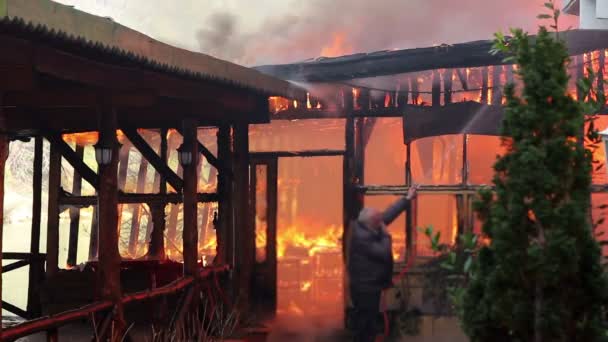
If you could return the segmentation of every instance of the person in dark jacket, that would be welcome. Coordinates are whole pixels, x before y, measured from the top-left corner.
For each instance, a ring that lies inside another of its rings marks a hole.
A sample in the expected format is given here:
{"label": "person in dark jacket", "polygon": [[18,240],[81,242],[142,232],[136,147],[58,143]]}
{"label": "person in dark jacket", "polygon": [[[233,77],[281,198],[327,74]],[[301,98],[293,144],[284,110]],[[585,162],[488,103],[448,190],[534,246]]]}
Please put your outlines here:
{"label": "person in dark jacket", "polygon": [[352,222],[350,226],[350,234],[347,258],[347,267],[350,285],[350,297],[354,307],[353,318],[354,342],[373,342],[376,336],[375,323],[379,312],[381,292],[392,285],[393,266],[392,243],[391,237],[385,228],[393,221],[406,209],[410,201],[415,197],[418,186],[413,185],[406,196],[400,199],[383,212],[370,208],[362,209],[357,220]]}

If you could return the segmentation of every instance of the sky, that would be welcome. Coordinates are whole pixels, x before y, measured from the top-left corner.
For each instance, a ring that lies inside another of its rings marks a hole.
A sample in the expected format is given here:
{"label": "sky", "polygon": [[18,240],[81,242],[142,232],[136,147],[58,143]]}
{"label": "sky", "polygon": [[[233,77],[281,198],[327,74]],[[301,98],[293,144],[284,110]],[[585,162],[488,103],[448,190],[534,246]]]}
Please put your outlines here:
{"label": "sky", "polygon": [[[350,53],[429,46],[445,43],[452,43],[491,38],[493,33],[499,30],[507,31],[509,27],[520,27],[535,32],[538,22],[535,16],[545,10],[542,5],[546,0],[291,0],[55,0],[94,14],[110,17],[116,21],[164,42],[191,50],[202,52],[245,65],[273,64],[295,62],[324,55],[328,57]],[[577,17],[565,16],[560,24],[563,29],[577,26]]]}

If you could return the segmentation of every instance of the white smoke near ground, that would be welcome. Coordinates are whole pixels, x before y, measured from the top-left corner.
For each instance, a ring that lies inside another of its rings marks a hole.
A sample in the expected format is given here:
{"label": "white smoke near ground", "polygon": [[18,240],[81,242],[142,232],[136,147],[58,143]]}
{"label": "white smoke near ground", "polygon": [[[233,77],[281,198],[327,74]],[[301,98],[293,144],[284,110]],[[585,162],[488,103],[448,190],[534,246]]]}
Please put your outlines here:
{"label": "white smoke near ground", "polygon": [[[196,36],[202,52],[245,65],[289,63],[322,56],[328,57],[361,52],[431,46],[437,44],[448,44],[483,39],[491,39],[494,32],[501,30],[506,31],[511,27],[519,27],[534,32],[539,22],[535,16],[548,10],[542,6],[547,0],[384,0],[377,1],[361,0],[310,0],[300,2],[285,14],[267,17],[256,30],[244,30],[240,26],[244,13],[219,10],[208,14],[204,19],[205,26],[197,31]],[[577,17],[563,16],[560,28],[577,27]]]}

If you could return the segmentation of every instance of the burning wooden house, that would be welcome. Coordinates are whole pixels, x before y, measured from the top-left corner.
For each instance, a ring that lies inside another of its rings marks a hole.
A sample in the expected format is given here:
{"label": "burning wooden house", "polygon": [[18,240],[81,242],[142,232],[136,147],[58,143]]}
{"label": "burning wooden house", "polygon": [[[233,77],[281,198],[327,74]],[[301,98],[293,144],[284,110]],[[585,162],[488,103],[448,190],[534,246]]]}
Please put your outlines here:
{"label": "burning wooden house", "polygon": [[[92,317],[101,340],[114,325],[112,340],[120,340],[127,320],[131,322],[141,317],[141,306],[175,303],[157,318],[174,325],[191,307],[201,291],[218,305],[232,296],[241,298],[243,309],[247,307],[254,249],[253,231],[248,230],[248,125],[269,122],[269,95],[304,100],[305,91],[289,83],[231,63],[166,45],[112,21],[45,0],[9,0],[0,2],[0,67],[2,74],[0,81],[0,199],[10,200],[14,190],[5,191],[4,170],[16,177],[31,169],[32,186],[31,222],[5,225],[5,237],[18,229],[19,241],[4,240],[3,259],[16,261],[2,266],[4,294],[16,294],[27,282],[27,302],[17,306],[3,299],[1,308],[28,320],[0,331],[5,341],[46,330],[50,340],[57,340],[57,328],[67,323]],[[31,140],[32,153],[31,164],[18,163],[6,165],[7,156],[27,152],[26,148],[14,151]],[[10,282],[7,276],[28,265],[28,276],[21,282]],[[8,252],[32,237],[27,250]],[[207,260],[198,250],[214,254]],[[48,198],[42,198],[44,180]],[[46,236],[41,249],[41,231]],[[226,279],[228,263],[231,275]]]}
{"label": "burning wooden house", "polygon": [[[432,225],[441,235],[442,243],[453,244],[458,234],[468,231],[480,232],[481,226],[472,209],[472,202],[478,189],[491,184],[495,156],[503,150],[499,135],[504,99],[501,90],[507,82],[520,82],[514,75],[515,66],[503,63],[503,56],[490,54],[492,41],[476,41],[467,43],[414,49],[365,53],[333,58],[321,58],[293,64],[260,66],[256,70],[306,86],[309,92],[305,102],[276,98],[272,99],[272,122],[267,129],[289,132],[283,138],[289,142],[296,127],[306,131],[307,151],[262,152],[272,175],[269,181],[276,183],[276,165],[282,158],[298,156],[304,157],[341,156],[342,172],[343,226],[356,217],[363,205],[383,208],[399,195],[404,195],[412,183],[421,184],[420,194],[401,222],[390,228],[393,235],[394,255],[398,263],[394,272],[400,272],[405,261],[414,259],[417,263],[434,255],[425,236],[417,236],[416,228]],[[572,96],[580,98],[574,85],[591,68],[599,78],[595,86],[598,92],[604,92],[605,71],[608,52],[608,30],[573,30],[559,34],[567,43],[572,59],[569,67]],[[608,197],[605,163],[606,152],[602,146],[593,152],[599,166],[593,176],[593,218],[597,222],[603,214],[600,207]],[[410,304],[429,314],[435,313],[420,288],[410,288]],[[267,229],[269,237],[276,235],[276,205],[272,205],[263,213],[269,224],[259,228]],[[608,119],[602,114],[595,124],[602,130],[608,126]],[[598,237],[608,228],[602,220],[596,230]],[[275,242],[268,240],[267,253],[275,253]],[[290,275],[279,275],[279,284]],[[331,201],[336,199],[329,194],[323,199]],[[329,166],[321,163],[321,170],[328,170]]]}

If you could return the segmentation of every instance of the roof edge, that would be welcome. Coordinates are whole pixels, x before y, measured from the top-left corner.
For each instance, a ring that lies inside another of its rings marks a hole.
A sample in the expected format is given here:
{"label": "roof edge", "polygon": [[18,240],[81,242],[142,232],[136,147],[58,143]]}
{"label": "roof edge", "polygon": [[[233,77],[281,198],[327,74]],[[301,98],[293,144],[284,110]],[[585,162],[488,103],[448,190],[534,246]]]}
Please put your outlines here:
{"label": "roof edge", "polygon": [[194,74],[202,78],[233,86],[245,88],[270,96],[280,96],[298,99],[306,98],[306,90],[289,82],[262,73],[257,70],[223,60],[201,53],[190,51],[161,42],[137,31],[115,22],[111,19],[98,16],[49,0],[0,0],[0,19],[12,21],[22,21],[24,25],[36,28],[56,36],[60,36],[70,41],[80,41],[103,50],[110,50],[125,55],[130,55],[144,64],[164,66],[164,70],[180,74]]}
{"label": "roof edge", "polygon": [[564,7],[563,10],[564,13],[572,15],[580,16],[580,0],[569,0]]}

